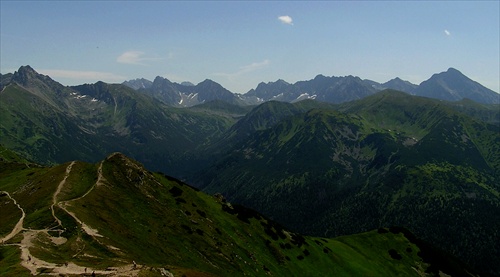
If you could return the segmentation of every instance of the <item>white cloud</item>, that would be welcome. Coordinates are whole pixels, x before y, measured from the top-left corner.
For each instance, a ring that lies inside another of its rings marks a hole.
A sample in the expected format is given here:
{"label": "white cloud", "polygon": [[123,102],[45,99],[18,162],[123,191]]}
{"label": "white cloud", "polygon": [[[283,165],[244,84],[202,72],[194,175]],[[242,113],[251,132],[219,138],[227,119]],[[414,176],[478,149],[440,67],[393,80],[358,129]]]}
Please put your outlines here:
{"label": "white cloud", "polygon": [[446,36],[451,36],[450,30],[449,32],[446,28],[444,31],[444,32]]}
{"label": "white cloud", "polygon": [[278,19],[279,20],[283,23],[286,24],[293,25],[293,21],[291,17],[287,15],[283,15],[285,16],[279,16]]}
{"label": "white cloud", "polygon": [[42,74],[47,75],[53,78],[62,78],[71,79],[79,81],[95,81],[116,82],[120,82],[126,80],[127,78],[123,76],[112,73],[107,72],[91,71],[82,71],[64,70],[60,70],[42,69],[38,71]]}
{"label": "white cloud", "polygon": [[269,65],[270,63],[271,62],[267,59],[261,62],[255,62],[248,65],[242,66],[238,72],[241,74],[242,73],[250,72],[256,70],[260,69]]}
{"label": "white cloud", "polygon": [[167,53],[166,56],[161,57],[161,56],[156,55],[152,56],[146,56],[146,53],[142,51],[135,51],[131,50],[133,51],[127,51],[118,56],[116,60],[117,62],[125,64],[144,65],[149,65],[145,62],[150,61],[159,61],[167,59],[172,59],[175,57],[175,53],[171,52]]}
{"label": "white cloud", "polygon": [[145,60],[147,60],[143,57],[145,53],[141,51],[127,51],[122,54],[117,58],[117,62],[127,64],[146,65],[142,62]]}

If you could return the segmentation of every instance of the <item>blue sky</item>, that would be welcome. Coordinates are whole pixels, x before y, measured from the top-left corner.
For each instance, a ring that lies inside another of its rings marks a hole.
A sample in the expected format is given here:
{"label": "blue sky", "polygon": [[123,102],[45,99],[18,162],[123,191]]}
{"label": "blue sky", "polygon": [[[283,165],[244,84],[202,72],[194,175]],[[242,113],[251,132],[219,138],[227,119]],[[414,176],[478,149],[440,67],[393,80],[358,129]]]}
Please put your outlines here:
{"label": "blue sky", "polygon": [[4,73],[13,72],[23,65],[30,65],[39,72],[48,75],[65,85],[93,83],[99,80],[116,83],[142,77],[152,80],[158,75],[176,82],[189,81],[196,84],[210,78],[233,92],[244,93],[260,83],[282,79],[290,83],[314,78],[318,74],[329,76],[342,76],[351,75],[382,82],[398,77],[417,84],[453,66],[472,79],[498,92],[500,71],[500,1],[423,1],[419,2],[377,1],[321,1],[317,2],[257,1],[238,2],[228,1],[150,1],[2,1],[0,3],[0,71]]}

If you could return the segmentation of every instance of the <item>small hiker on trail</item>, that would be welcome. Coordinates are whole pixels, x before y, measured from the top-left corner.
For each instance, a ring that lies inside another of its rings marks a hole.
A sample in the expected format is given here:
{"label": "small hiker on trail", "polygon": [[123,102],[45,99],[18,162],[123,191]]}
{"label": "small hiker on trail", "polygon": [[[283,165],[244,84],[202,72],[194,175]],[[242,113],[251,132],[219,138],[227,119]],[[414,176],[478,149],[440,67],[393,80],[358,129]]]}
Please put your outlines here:
{"label": "small hiker on trail", "polygon": [[92,277],[93,277],[97,276],[95,275],[95,271],[92,272]]}
{"label": "small hiker on trail", "polygon": [[136,269],[137,265],[135,261],[133,261],[133,269]]}

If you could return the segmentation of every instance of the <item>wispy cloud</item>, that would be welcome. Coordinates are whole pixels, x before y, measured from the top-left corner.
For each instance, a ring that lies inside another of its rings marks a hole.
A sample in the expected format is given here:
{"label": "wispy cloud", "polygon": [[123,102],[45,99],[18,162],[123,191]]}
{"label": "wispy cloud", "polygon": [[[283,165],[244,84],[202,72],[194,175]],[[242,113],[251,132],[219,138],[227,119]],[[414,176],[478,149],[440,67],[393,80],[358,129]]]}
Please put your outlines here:
{"label": "wispy cloud", "polygon": [[278,19],[279,20],[283,23],[285,24],[292,25],[293,25],[293,20],[290,16],[286,15],[282,16],[279,16]]}
{"label": "wispy cloud", "polygon": [[213,75],[228,77],[226,78],[231,78],[247,73],[261,69],[267,67],[270,63],[271,62],[267,59],[265,60],[260,62],[256,62],[246,65],[240,67],[238,71],[231,73],[216,73]]}
{"label": "wispy cloud", "polygon": [[451,36],[451,32],[449,30],[445,29],[444,32],[445,35],[447,36]]}
{"label": "wispy cloud", "polygon": [[249,72],[257,70],[265,67],[269,65],[270,63],[271,62],[267,59],[261,62],[255,62],[248,65],[242,66],[238,72],[240,74]]}
{"label": "wispy cloud", "polygon": [[165,59],[170,59],[174,58],[175,54],[173,52],[169,52],[166,57],[152,56],[146,56],[146,53],[142,51],[138,51],[132,50],[134,51],[127,51],[118,56],[116,60],[119,63],[127,64],[140,65],[148,65],[147,62],[164,60]]}
{"label": "wispy cloud", "polygon": [[48,75],[52,78],[61,78],[72,79],[78,81],[97,81],[114,82],[118,82],[126,80],[126,77],[112,73],[107,72],[91,71],[84,71],[62,70],[42,69],[38,70],[41,74]]}
{"label": "wispy cloud", "polygon": [[147,60],[143,57],[145,53],[141,51],[127,51],[117,57],[117,62],[126,64],[145,65],[143,61]]}

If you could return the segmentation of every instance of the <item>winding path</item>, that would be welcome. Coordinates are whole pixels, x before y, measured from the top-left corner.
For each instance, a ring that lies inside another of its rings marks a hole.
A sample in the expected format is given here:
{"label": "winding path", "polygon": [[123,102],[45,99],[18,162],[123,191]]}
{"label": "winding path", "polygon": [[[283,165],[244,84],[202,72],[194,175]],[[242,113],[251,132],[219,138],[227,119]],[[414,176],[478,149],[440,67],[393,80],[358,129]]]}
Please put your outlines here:
{"label": "winding path", "polygon": [[[103,162],[101,162],[98,171],[98,178],[96,182],[86,193],[81,196],[77,198],[66,201],[58,202],[57,205],[73,218],[82,228],[87,234],[93,237],[104,237],[98,233],[98,231],[92,228],[79,219],[73,212],[71,212],[66,208],[70,202],[78,200],[83,198],[89,194],[95,187],[101,184],[103,179],[105,180],[102,174],[102,170]],[[66,177],[69,175],[70,169],[68,166],[67,175],[60,184],[56,193],[58,193],[66,181]],[[55,194],[54,195],[54,202],[55,200]]]}
{"label": "winding path", "polygon": [[0,193],[5,193],[14,203],[21,211],[22,212],[22,216],[14,227],[12,231],[6,236],[2,238],[0,238],[0,240],[2,243],[9,240],[19,233],[23,230],[23,226],[25,215],[25,213],[21,206],[19,205],[15,199],[11,197],[9,193],[5,191],[1,191]]}
{"label": "winding path", "polygon": [[62,222],[57,217],[55,214],[54,207],[57,203],[57,197],[65,183],[70,173],[72,168],[75,163],[75,161],[74,161],[70,163],[70,164],[66,169],[65,175],[63,179],[59,184],[52,198],[52,206],[51,204],[52,215],[54,218],[58,223],[58,225],[62,227]]}
{"label": "winding path", "polygon": [[[77,265],[71,262],[61,265],[52,263],[36,258],[31,254],[29,249],[34,246],[33,241],[40,233],[44,233],[50,237],[48,233],[49,229],[33,230],[27,230],[23,228],[25,214],[24,210],[8,192],[4,191],[0,191],[0,193],[5,193],[14,203],[20,209],[23,214],[11,232],[6,236],[0,239],[2,243],[6,242],[24,230],[23,238],[19,244],[12,244],[20,247],[21,253],[21,265],[30,271],[32,275],[37,275],[41,269],[51,269],[50,273],[45,274],[57,276],[64,275],[89,275],[93,272],[100,275],[123,276],[138,276],[140,269],[133,264],[120,267],[111,267],[106,270],[97,270]],[[63,227],[61,222],[55,214],[54,209],[55,204],[71,216],[81,225],[83,230],[94,238],[100,236],[96,231],[77,218],[75,214],[67,210],[65,206],[70,202],[83,198],[93,190],[95,186],[101,185],[105,179],[102,174],[102,167],[103,163],[101,163],[98,169],[98,178],[95,184],[83,195],[77,198],[68,201],[58,202],[57,197],[63,188],[75,162],[72,162],[67,166],[64,178],[59,184],[53,195],[51,208],[52,215],[60,227]],[[62,244],[66,242],[65,240],[57,240],[57,238],[53,238],[54,244]]]}

